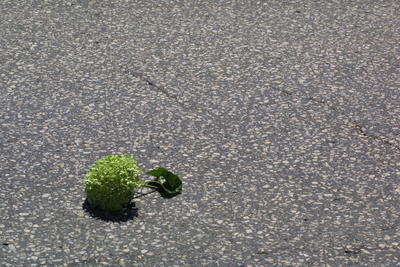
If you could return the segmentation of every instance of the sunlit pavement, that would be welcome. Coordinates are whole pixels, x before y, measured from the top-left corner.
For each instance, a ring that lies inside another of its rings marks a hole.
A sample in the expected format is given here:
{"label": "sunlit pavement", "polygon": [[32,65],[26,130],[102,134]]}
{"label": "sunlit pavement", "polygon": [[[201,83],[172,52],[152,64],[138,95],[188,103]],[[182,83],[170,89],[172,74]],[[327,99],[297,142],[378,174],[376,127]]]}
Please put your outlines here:
{"label": "sunlit pavement", "polygon": [[[0,266],[351,266],[394,266],[400,262],[400,204],[400,2],[396,0],[376,1],[131,1],[127,0],[93,1],[22,1],[1,0],[0,7]],[[145,190],[136,194],[131,210],[122,216],[98,214],[86,206],[83,182],[85,175],[96,160],[110,154],[131,154],[144,171],[165,166],[183,179],[183,194],[167,199]]]}

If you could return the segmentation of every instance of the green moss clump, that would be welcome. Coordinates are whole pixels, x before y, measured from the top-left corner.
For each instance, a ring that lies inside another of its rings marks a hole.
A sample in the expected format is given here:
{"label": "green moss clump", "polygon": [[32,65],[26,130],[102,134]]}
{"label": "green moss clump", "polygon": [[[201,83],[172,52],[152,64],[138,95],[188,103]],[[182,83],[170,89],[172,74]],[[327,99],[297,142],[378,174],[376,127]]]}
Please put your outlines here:
{"label": "green moss clump", "polygon": [[91,167],[85,178],[85,191],[87,195],[87,200],[92,207],[110,211],[120,211],[128,205],[134,196],[133,189],[142,187],[140,180],[141,171],[136,161],[134,161],[130,155],[111,155],[96,161],[95,165]]}

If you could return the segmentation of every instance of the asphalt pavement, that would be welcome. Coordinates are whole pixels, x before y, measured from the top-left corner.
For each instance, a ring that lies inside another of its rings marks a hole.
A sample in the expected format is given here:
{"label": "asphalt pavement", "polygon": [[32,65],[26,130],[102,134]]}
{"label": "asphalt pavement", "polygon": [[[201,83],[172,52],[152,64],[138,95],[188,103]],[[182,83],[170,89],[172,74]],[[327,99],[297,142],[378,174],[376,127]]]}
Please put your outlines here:
{"label": "asphalt pavement", "polygon": [[[396,0],[257,1],[85,0],[53,1],[1,0],[0,7],[0,266],[400,266],[400,2]],[[92,209],[85,203],[84,176],[96,160],[111,154],[131,154],[144,171],[165,166],[183,179],[183,193],[173,198],[163,198],[158,192],[138,191],[132,205],[123,215],[107,214]]]}

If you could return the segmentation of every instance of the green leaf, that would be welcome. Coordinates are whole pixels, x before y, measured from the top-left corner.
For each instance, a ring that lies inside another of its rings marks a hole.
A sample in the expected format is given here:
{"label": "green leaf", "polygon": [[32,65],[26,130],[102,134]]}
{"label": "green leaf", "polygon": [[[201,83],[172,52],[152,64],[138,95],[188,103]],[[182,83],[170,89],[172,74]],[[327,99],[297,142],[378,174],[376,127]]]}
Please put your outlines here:
{"label": "green leaf", "polygon": [[149,175],[156,177],[154,180],[147,182],[151,185],[154,185],[158,187],[159,190],[161,190],[160,194],[164,194],[163,193],[168,197],[174,196],[181,193],[182,191],[182,182],[180,178],[178,176],[164,168],[158,168],[147,172],[146,174]]}

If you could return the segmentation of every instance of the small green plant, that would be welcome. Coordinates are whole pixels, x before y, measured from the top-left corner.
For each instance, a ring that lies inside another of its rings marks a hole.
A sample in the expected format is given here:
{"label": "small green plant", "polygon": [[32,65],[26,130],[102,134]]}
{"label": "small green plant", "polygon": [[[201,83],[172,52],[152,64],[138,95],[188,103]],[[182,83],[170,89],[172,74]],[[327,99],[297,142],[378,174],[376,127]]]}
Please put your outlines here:
{"label": "small green plant", "polygon": [[159,168],[145,173],[155,177],[155,179],[142,183],[140,178],[141,172],[136,161],[134,161],[130,155],[111,155],[96,161],[95,165],[91,167],[85,178],[85,191],[87,195],[87,200],[92,207],[108,211],[119,211],[128,206],[133,198],[134,194],[134,190],[145,187],[155,189],[164,195],[169,196],[173,196],[182,192],[182,183],[179,177],[164,168]]}

